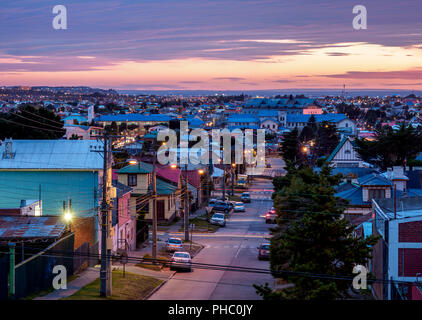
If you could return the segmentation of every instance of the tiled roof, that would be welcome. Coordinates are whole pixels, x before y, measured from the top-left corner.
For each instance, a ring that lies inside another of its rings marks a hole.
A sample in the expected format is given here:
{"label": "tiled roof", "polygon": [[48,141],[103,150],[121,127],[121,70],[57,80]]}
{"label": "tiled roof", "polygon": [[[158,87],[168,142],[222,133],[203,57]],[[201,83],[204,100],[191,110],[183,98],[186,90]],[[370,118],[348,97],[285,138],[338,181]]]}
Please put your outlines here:
{"label": "tiled roof", "polygon": [[43,216],[39,217],[19,216],[0,216],[0,239],[20,239],[43,238],[56,238],[62,235],[66,228],[66,224],[60,221],[61,217]]}

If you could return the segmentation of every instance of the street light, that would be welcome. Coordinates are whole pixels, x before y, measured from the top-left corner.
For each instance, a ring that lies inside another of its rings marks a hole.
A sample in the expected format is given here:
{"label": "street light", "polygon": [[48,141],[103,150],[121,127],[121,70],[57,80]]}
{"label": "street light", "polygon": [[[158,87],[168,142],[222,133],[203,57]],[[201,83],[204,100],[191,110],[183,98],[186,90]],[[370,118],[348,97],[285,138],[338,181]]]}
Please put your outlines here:
{"label": "street light", "polygon": [[65,211],[64,218],[67,224],[69,224],[71,222],[72,216],[71,212],[69,211],[67,211],[66,213]]}

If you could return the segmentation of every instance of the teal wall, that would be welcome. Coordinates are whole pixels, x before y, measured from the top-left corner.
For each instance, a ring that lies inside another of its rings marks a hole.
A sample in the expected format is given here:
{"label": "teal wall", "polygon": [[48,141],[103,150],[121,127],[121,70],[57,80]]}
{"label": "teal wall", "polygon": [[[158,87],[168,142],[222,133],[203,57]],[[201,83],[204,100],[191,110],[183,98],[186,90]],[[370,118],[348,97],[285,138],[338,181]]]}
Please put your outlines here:
{"label": "teal wall", "polygon": [[98,172],[90,171],[5,171],[0,171],[0,208],[20,208],[20,200],[39,200],[39,188],[41,185],[41,197],[43,209],[43,215],[62,215],[63,207],[63,201],[67,201],[70,196],[72,203],[72,211],[74,215],[81,217],[89,217],[97,215],[98,199]]}

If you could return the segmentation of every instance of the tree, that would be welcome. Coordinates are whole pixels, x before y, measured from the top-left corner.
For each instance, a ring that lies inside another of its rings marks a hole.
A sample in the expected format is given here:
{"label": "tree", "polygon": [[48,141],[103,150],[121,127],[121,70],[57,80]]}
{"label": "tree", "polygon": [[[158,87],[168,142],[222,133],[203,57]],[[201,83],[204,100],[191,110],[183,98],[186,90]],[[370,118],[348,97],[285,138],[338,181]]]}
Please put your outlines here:
{"label": "tree", "polygon": [[281,148],[281,154],[286,162],[288,161],[295,162],[300,158],[300,149],[299,136],[298,129],[295,127],[292,131],[284,135],[284,137]]}
{"label": "tree", "polygon": [[279,231],[271,238],[270,257],[271,270],[274,276],[286,280],[294,286],[275,293],[267,286],[255,286],[258,293],[268,300],[307,300],[322,299],[327,300],[342,299],[347,297],[351,282],[334,278],[341,276],[353,277],[353,267],[357,264],[365,265],[371,257],[372,247],[379,240],[373,236],[363,239],[353,237],[354,227],[348,221],[341,217],[345,208],[345,202],[334,196],[335,191],[334,186],[340,182],[340,176],[332,176],[329,167],[324,166],[320,174],[314,173],[311,168],[303,168],[292,175],[290,185],[282,189],[275,197],[275,202],[278,218]]}
{"label": "tree", "polygon": [[64,136],[65,132],[63,128],[63,123],[60,118],[51,111],[44,107],[36,108],[29,104],[18,106],[17,112],[6,114],[0,114],[0,139],[8,138],[11,137],[15,139],[58,139]]}
{"label": "tree", "polygon": [[380,167],[383,171],[392,166],[405,166],[407,161],[410,161],[416,158],[417,154],[422,151],[422,132],[412,127],[402,124],[397,131],[388,126],[377,126],[375,130],[375,141],[369,141],[365,139],[356,139],[356,150],[363,161],[365,161]]}
{"label": "tree", "polygon": [[336,147],[340,141],[340,137],[338,133],[335,125],[324,120],[318,127],[316,136],[316,140],[313,154],[318,158],[322,156],[328,156]]}
{"label": "tree", "polygon": [[307,125],[303,128],[300,134],[300,141],[303,142],[307,142],[312,140],[315,139],[317,129],[316,120],[314,115],[311,115],[311,116],[308,121]]}

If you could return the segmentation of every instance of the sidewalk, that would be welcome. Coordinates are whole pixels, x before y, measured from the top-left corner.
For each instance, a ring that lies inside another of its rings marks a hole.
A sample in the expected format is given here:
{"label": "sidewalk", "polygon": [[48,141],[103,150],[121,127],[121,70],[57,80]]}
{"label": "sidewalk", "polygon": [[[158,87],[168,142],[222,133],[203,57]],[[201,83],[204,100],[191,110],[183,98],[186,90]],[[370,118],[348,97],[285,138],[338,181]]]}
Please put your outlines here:
{"label": "sidewalk", "polygon": [[60,290],[56,290],[44,296],[35,298],[34,300],[58,300],[72,295],[78,291],[85,286],[89,284],[98,278],[99,278],[99,269],[90,267],[84,271],[79,274],[77,279],[74,280],[67,284],[67,289]]}
{"label": "sidewalk", "polygon": [[[34,300],[58,300],[72,295],[81,289],[95,280],[99,278],[100,274],[100,268],[89,268],[84,271],[80,273],[78,278],[74,280],[67,284],[67,289],[61,290],[56,290],[44,296],[35,298]],[[137,267],[133,264],[127,264],[125,267],[125,272],[128,272],[144,276],[147,276],[165,281],[153,291],[154,292],[171,278],[175,273],[175,271],[158,271]],[[112,270],[123,270],[123,265],[116,264],[112,266]],[[131,252],[130,256],[135,256],[135,252]],[[153,293],[151,292],[149,296]]]}

